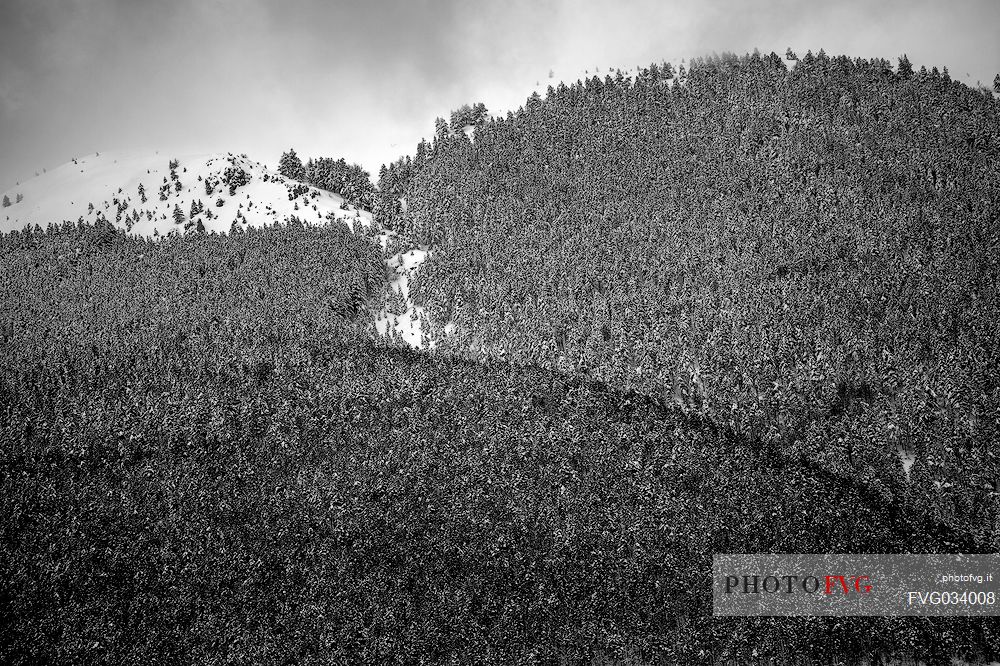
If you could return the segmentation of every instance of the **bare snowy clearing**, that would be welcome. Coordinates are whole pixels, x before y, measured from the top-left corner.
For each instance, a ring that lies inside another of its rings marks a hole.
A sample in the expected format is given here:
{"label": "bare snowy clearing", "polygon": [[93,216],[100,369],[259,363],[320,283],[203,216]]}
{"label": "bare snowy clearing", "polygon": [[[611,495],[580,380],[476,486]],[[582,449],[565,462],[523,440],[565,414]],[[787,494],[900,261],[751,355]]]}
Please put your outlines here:
{"label": "bare snowy clearing", "polygon": [[414,304],[409,294],[409,282],[428,255],[428,248],[424,247],[396,254],[386,260],[387,267],[395,277],[389,281],[388,286],[390,298],[397,294],[404,306],[395,308],[383,308],[376,318],[375,327],[379,335],[398,338],[415,348],[434,348],[434,343],[424,334],[427,318],[423,308]]}
{"label": "bare snowy clearing", "polygon": [[[228,232],[235,223],[240,226],[267,226],[295,216],[307,223],[319,223],[331,219],[343,220],[351,227],[357,222],[369,227],[372,214],[346,204],[340,195],[308,186],[290,199],[290,187],[300,184],[243,155],[224,154],[172,156],[161,153],[150,155],[120,155],[112,153],[101,153],[74,160],[16,186],[5,193],[13,203],[19,193],[23,200],[0,211],[0,233],[37,225],[44,227],[50,223],[106,220],[135,234],[144,236],[163,235],[192,228],[199,219],[206,231]],[[185,216],[180,223],[175,216],[177,207]],[[170,170],[171,159],[177,159],[177,168]],[[192,203],[201,211],[192,216]]]}

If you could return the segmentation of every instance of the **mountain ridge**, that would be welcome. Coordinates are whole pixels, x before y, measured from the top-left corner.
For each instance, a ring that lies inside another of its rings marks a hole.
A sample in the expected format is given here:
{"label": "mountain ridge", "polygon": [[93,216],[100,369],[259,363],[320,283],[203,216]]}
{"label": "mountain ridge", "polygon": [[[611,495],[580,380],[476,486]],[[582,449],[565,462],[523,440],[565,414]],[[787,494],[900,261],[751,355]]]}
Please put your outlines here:
{"label": "mountain ridge", "polygon": [[[12,205],[0,209],[0,232],[14,231],[36,224],[44,228],[48,223],[108,221],[132,233],[154,236],[190,230],[200,221],[204,231],[227,232],[234,226],[265,226],[287,221],[294,216],[305,222],[320,223],[330,220],[340,220],[352,227],[356,222],[369,227],[373,221],[369,212],[348,204],[342,196],[286,177],[243,154],[223,153],[186,155],[175,158],[160,152],[149,154],[125,154],[104,152],[75,159],[22,183],[4,193]],[[184,214],[181,222],[174,217],[177,207]]]}

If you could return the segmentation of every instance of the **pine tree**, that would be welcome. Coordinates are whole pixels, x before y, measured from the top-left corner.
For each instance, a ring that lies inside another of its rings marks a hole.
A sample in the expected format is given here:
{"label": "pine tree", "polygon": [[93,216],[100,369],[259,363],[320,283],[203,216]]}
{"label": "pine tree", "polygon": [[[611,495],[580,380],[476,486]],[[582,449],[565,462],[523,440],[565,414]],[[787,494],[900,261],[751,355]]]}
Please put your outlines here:
{"label": "pine tree", "polygon": [[142,204],[147,202],[144,185],[141,182],[138,187],[138,193],[140,197]]}
{"label": "pine tree", "polygon": [[2,205],[4,208],[9,207],[11,206],[11,202],[8,196],[4,194],[2,201]]}
{"label": "pine tree", "polygon": [[15,201],[17,203],[19,203],[23,201],[23,194],[21,193],[17,193]]}
{"label": "pine tree", "polygon": [[816,62],[818,67],[820,71],[827,71],[830,63],[830,58],[822,47],[816,55]]}
{"label": "pine tree", "polygon": [[174,222],[179,225],[184,223],[186,218],[184,213],[179,204],[175,204],[175,207],[173,213]]}
{"label": "pine tree", "polygon": [[906,54],[903,54],[898,60],[898,73],[901,78],[908,79],[912,77],[913,73],[913,67]]}
{"label": "pine tree", "polygon": [[436,140],[440,141],[447,137],[448,131],[448,125],[446,121],[440,117],[435,118],[435,136]]}
{"label": "pine tree", "polygon": [[304,180],[305,176],[305,170],[300,158],[296,154],[293,148],[283,154],[279,162],[278,170],[281,175],[287,178],[298,180]]}
{"label": "pine tree", "polygon": [[995,77],[993,83],[993,88],[995,93],[1000,94],[1000,72]]}
{"label": "pine tree", "polygon": [[798,56],[792,51],[790,47],[787,47],[785,55],[785,59],[790,61],[794,61],[798,60]]}

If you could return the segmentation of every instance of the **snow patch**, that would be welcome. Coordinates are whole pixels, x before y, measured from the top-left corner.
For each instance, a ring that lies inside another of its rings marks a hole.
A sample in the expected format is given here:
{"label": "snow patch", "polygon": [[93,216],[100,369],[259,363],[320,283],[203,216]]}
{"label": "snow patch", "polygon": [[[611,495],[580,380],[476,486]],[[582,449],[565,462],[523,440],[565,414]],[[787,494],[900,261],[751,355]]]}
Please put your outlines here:
{"label": "snow patch", "polygon": [[[396,303],[394,307],[383,308],[376,318],[375,327],[379,335],[392,337],[397,336],[413,348],[422,349],[432,349],[435,345],[423,332],[427,316],[424,312],[424,308],[413,303],[409,291],[409,283],[429,254],[429,249],[425,246],[396,254],[386,260],[386,266],[394,277],[389,281],[387,288],[391,299],[399,299],[402,303]],[[387,246],[389,233],[383,232],[380,237],[383,247]]]}
{"label": "snow patch", "polygon": [[910,477],[910,471],[915,461],[915,454],[904,449],[898,449],[898,454],[902,464],[905,477],[908,481]]}

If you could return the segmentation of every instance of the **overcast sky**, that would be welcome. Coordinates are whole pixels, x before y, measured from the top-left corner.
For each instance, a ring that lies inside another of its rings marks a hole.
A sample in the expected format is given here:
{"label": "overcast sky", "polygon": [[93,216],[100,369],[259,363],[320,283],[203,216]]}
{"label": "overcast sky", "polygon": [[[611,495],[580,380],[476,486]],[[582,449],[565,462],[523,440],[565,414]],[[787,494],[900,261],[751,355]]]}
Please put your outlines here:
{"label": "overcast sky", "polygon": [[585,69],[627,68],[728,50],[733,52],[826,49],[827,53],[894,59],[905,51],[916,66],[947,65],[954,78],[989,84],[1000,67],[1000,0],[748,1],[705,0],[673,1],[505,0],[501,2],[414,0],[0,0],[0,188],[93,151],[242,152],[274,166],[282,150],[293,146],[301,156],[342,156],[376,173],[379,165],[414,149],[415,142],[433,132],[433,120],[465,102],[483,101],[493,113],[518,107],[550,70],[574,80]]}

